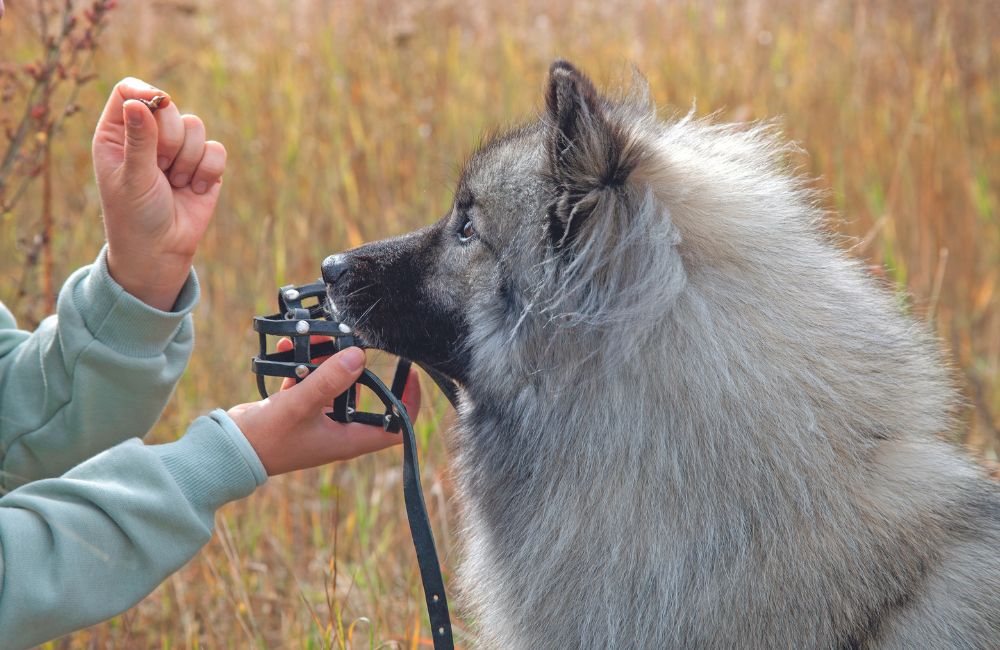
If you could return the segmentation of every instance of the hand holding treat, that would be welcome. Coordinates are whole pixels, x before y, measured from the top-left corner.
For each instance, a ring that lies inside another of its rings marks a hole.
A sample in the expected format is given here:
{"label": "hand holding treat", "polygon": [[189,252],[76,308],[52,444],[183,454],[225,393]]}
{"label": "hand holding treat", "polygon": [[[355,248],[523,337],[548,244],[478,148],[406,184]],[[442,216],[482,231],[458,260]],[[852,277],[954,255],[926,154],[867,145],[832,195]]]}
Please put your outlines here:
{"label": "hand holding treat", "polygon": [[93,158],[101,199],[108,245],[108,268],[113,278],[131,294],[157,309],[170,310],[187,277],[194,254],[216,207],[226,162],[226,151],[222,144],[206,139],[206,127],[196,115],[182,115],[168,94],[134,78],[126,78],[115,86],[100,118],[93,140]]}

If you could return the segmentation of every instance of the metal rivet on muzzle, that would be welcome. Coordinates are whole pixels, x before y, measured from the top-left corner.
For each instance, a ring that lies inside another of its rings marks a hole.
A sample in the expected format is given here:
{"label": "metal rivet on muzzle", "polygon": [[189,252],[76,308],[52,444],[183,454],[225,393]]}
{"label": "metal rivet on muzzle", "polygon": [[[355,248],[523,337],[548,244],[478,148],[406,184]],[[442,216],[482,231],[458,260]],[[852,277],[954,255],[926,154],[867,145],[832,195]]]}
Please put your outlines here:
{"label": "metal rivet on muzzle", "polygon": [[286,300],[291,301],[295,300],[299,298],[300,294],[296,289],[290,289],[284,292],[284,297]]}
{"label": "metal rivet on muzzle", "polygon": [[296,376],[300,378],[304,378],[308,375],[310,371],[308,367],[304,365],[298,365],[295,369]]}
{"label": "metal rivet on muzzle", "polygon": [[350,334],[352,330],[350,326],[349,326],[345,323],[340,323],[338,326],[339,331],[345,334]]}
{"label": "metal rivet on muzzle", "polygon": [[310,330],[310,326],[308,322],[304,320],[299,320],[295,327],[297,334],[302,335],[308,334]]}

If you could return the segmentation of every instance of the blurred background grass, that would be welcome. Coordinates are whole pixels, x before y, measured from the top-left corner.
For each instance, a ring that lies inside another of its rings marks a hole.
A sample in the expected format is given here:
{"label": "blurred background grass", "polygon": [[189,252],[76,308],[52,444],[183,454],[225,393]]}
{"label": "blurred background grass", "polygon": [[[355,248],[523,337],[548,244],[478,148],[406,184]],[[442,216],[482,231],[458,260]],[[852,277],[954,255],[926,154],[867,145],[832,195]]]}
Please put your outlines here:
{"label": "blurred background grass", "polygon": [[[256,397],[246,361],[256,347],[248,322],[253,314],[272,312],[276,286],[315,279],[325,254],[425,225],[447,210],[458,165],[485,129],[536,115],[547,65],[558,55],[573,60],[601,83],[615,82],[634,64],[644,73],[664,114],[717,112],[720,120],[741,121],[778,116],[804,151],[798,162],[824,191],[836,228],[853,239],[853,252],[905,289],[908,309],[931,322],[956,361],[956,376],[969,400],[960,440],[989,463],[999,450],[1000,221],[997,214],[1000,179],[1000,11],[995,1],[941,2],[751,1],[660,2],[586,1],[409,2],[158,0],[125,3],[113,12],[94,65],[97,78],[79,97],[81,110],[53,140],[53,265],[57,282],[95,256],[103,237],[89,154],[89,138],[104,98],[120,76],[135,75],[168,90],[184,111],[199,114],[230,153],[223,200],[196,262],[205,293],[196,315],[198,344],[190,367],[152,440],[172,440],[199,413]],[[220,513],[217,536],[198,557],[130,612],[49,647],[136,648],[417,647],[429,644],[416,567],[404,518],[397,449],[358,461],[274,479],[255,496]],[[445,433],[450,414],[425,380],[425,408],[419,423],[424,483],[446,576],[456,562]],[[0,222],[0,297],[27,325],[41,317],[39,296],[18,297],[15,285],[25,270],[25,246],[40,230],[38,184]],[[0,62],[26,61],[38,55],[29,2],[8,2],[8,15],[0,25]],[[24,110],[7,102],[0,111]]]}

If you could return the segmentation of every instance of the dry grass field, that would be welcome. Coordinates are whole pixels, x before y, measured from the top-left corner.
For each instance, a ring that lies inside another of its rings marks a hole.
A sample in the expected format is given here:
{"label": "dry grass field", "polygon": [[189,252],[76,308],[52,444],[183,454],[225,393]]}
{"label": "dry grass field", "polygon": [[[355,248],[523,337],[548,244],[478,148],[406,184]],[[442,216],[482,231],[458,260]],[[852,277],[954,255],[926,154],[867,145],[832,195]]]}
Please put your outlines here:
{"label": "dry grass field", "polygon": [[[968,398],[960,440],[989,463],[1000,449],[1000,215],[1000,7],[990,0],[901,2],[781,1],[628,2],[624,0],[456,2],[305,0],[281,3],[252,0],[122,2],[111,14],[93,66],[97,78],[79,94],[80,114],[69,117],[52,142],[54,227],[50,255],[56,285],[74,269],[91,261],[103,240],[89,153],[90,133],[107,93],[120,76],[135,75],[170,91],[183,111],[196,112],[231,153],[221,205],[196,262],[205,295],[196,314],[197,344],[192,363],[151,440],[170,441],[199,413],[255,398],[247,360],[256,348],[249,318],[272,310],[277,285],[315,279],[325,254],[425,225],[448,209],[456,168],[486,129],[537,115],[547,66],[557,55],[572,60],[603,84],[624,78],[632,63],[645,74],[664,115],[716,113],[718,120],[741,121],[778,117],[803,150],[794,162],[820,186],[847,247],[901,287],[900,299],[916,315],[931,322],[955,360],[955,376]],[[252,497],[219,513],[216,537],[196,558],[134,609],[45,648],[302,648],[430,647],[418,575],[403,512],[399,449],[357,461],[277,478]],[[425,408],[418,423],[424,485],[447,581],[458,556],[446,443],[449,409],[425,380]],[[33,183],[15,208],[0,217],[0,297],[27,325],[44,314],[45,296],[16,294],[23,273],[32,279],[42,268],[25,260],[28,244],[41,228],[41,183]],[[39,55],[31,0],[8,1],[8,15],[0,24],[0,63],[25,62]],[[474,621],[457,620],[457,642],[464,646]],[[16,96],[0,104],[0,115],[23,112]]]}

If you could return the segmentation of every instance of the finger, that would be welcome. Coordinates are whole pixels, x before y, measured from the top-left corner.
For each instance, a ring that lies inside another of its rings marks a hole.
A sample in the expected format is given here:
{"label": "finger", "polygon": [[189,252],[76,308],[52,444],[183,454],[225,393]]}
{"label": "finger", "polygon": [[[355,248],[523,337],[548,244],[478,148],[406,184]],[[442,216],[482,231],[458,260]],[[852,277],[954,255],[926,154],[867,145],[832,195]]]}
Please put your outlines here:
{"label": "finger", "polygon": [[[279,339],[276,345],[277,352],[286,352],[292,350],[294,346],[290,338],[284,337]],[[332,337],[317,335],[312,335],[309,340],[313,345],[330,341]],[[285,390],[293,386],[297,383],[293,378],[285,378],[281,384],[280,390]],[[319,364],[330,358],[330,355],[317,357],[312,359],[312,362]]]}
{"label": "finger", "polygon": [[411,422],[416,422],[421,405],[421,388],[418,374],[414,368],[411,368],[403,392],[402,400],[406,409]]}
{"label": "finger", "polygon": [[[277,351],[282,352],[290,350],[294,347],[292,341],[289,337],[284,337],[279,339],[276,345]],[[310,335],[310,343],[314,345],[327,342],[332,340],[332,337],[320,335]],[[320,359],[330,358],[328,357],[320,357]]]}
{"label": "finger", "polygon": [[297,386],[287,392],[289,407],[292,413],[301,413],[307,410],[319,410],[349,388],[361,373],[365,363],[365,352],[359,348],[352,347],[338,353],[311,373]]}
{"label": "finger", "polygon": [[210,188],[220,181],[226,167],[227,155],[225,147],[217,141],[208,141],[205,145],[204,152],[201,160],[194,172],[191,183],[192,190],[197,194],[204,194]]}
{"label": "finger", "polygon": [[158,154],[157,163],[161,170],[166,171],[170,168],[180,151],[185,139],[185,126],[178,108],[176,104],[172,102],[166,106],[162,105],[155,115],[160,131],[157,150]]}
{"label": "finger", "polygon": [[[356,423],[346,424],[343,431],[345,435],[335,443],[337,450],[337,459],[345,460],[391,447],[402,443],[402,435],[398,433],[389,433],[380,427]],[[336,425],[323,416],[331,425]]]}
{"label": "finger", "polygon": [[161,112],[173,104],[168,94],[161,90],[139,79],[128,77],[118,82],[113,89],[102,112],[98,126],[107,125],[120,127],[124,126],[123,111],[123,104],[130,99],[141,99],[150,100],[157,95],[165,97],[160,106]]}
{"label": "finger", "polygon": [[[284,337],[279,339],[276,345],[277,352],[285,352],[290,350],[294,347],[290,338]],[[283,391],[289,389],[297,383],[293,378],[288,377],[283,379],[280,388]]]}
{"label": "finger", "polygon": [[158,172],[156,164],[157,125],[147,107],[137,100],[129,100],[122,105],[125,123],[125,137],[123,171],[125,184],[133,186],[150,187],[155,182]]}
{"label": "finger", "polygon": [[318,466],[329,462],[345,460],[400,444],[403,438],[398,434],[387,433],[379,427],[355,423],[345,424],[334,422],[324,415],[316,414],[314,418],[300,425],[293,434],[294,438],[286,438],[279,452],[273,455],[265,448],[265,454],[258,455],[279,456],[279,461],[265,466],[271,475],[297,469]]}
{"label": "finger", "polygon": [[169,178],[172,185],[177,188],[185,187],[190,183],[195,170],[201,161],[205,151],[206,137],[205,127],[201,119],[194,115],[185,115],[181,117],[184,127],[184,139],[180,150],[174,160],[169,172]]}

